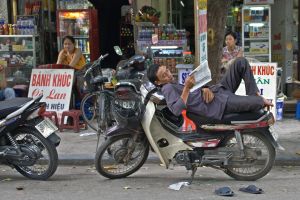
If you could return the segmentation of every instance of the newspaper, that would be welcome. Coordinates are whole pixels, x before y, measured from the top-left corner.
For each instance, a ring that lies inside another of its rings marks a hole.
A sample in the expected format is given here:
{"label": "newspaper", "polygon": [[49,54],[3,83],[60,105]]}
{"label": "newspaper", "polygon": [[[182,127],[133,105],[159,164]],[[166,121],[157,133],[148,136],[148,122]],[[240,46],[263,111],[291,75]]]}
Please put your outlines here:
{"label": "newspaper", "polygon": [[192,92],[201,87],[210,81],[211,81],[211,72],[208,65],[208,61],[206,60],[203,62],[196,68],[191,72],[190,72],[189,76],[194,75],[195,81],[196,82],[194,86],[191,88],[190,92]]}

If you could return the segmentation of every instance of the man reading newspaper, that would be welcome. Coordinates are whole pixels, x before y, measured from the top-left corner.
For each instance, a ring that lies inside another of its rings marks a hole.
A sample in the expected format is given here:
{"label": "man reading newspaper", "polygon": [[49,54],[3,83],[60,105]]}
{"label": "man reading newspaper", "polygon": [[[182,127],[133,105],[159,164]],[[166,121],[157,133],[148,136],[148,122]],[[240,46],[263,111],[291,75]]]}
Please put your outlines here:
{"label": "man reading newspaper", "polygon": [[[256,111],[261,109],[266,106],[274,106],[271,102],[259,95],[259,91],[258,89],[248,61],[244,58],[237,58],[232,64],[232,65],[223,77],[219,84],[208,86],[203,86],[191,91],[196,82],[194,76],[192,75],[186,78],[184,85],[180,85],[174,82],[173,74],[163,65],[161,66],[154,64],[148,68],[147,75],[149,80],[156,85],[161,87],[161,90],[166,100],[168,107],[174,115],[179,116],[182,112],[183,108],[193,113],[215,119],[221,120],[225,112],[226,113],[234,113]],[[240,96],[234,94],[239,86],[242,79],[244,80],[246,89],[246,96]]]}

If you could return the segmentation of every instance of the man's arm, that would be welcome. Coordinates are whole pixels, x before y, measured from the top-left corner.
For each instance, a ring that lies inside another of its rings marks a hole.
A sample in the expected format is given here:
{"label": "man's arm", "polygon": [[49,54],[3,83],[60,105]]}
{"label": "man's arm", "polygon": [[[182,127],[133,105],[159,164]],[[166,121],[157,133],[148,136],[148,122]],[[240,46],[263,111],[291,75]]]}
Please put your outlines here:
{"label": "man's arm", "polygon": [[186,80],[185,79],[185,83],[182,94],[181,93],[181,97],[184,103],[186,104],[187,102],[188,97],[190,92],[190,90],[195,84],[195,79],[193,75],[192,76],[188,76]]}
{"label": "man's arm", "polygon": [[174,88],[173,84],[167,84],[162,87],[162,93],[165,98],[167,105],[169,109],[173,114],[177,116],[181,115],[183,109],[186,109],[186,103],[185,103],[180,95],[180,92],[176,89],[178,88]]}

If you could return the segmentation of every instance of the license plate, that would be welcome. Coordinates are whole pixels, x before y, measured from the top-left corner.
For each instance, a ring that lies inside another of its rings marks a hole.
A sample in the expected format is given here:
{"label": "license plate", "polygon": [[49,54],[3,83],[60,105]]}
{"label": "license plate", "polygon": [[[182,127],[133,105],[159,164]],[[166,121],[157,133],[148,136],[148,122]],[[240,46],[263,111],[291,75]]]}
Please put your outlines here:
{"label": "license plate", "polygon": [[278,135],[277,130],[276,132],[273,126],[270,126],[269,129],[270,132],[275,141],[277,141],[279,136]]}
{"label": "license plate", "polygon": [[54,123],[48,118],[45,118],[45,119],[34,127],[46,138],[56,131],[58,130],[58,129]]}
{"label": "license plate", "polygon": [[122,107],[128,109],[133,108],[135,104],[135,101],[123,101],[123,103]]}

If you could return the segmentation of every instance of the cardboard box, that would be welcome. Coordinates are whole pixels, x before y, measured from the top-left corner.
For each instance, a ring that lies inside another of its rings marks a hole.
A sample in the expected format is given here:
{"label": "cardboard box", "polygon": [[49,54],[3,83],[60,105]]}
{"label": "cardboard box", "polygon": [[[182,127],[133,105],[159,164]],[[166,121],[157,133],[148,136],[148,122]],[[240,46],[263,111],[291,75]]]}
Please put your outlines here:
{"label": "cardboard box", "polygon": [[4,67],[3,70],[0,71],[0,89],[5,88],[7,83],[6,82],[5,74],[5,70],[7,66],[7,61],[4,60],[0,60],[0,65],[2,65]]}

